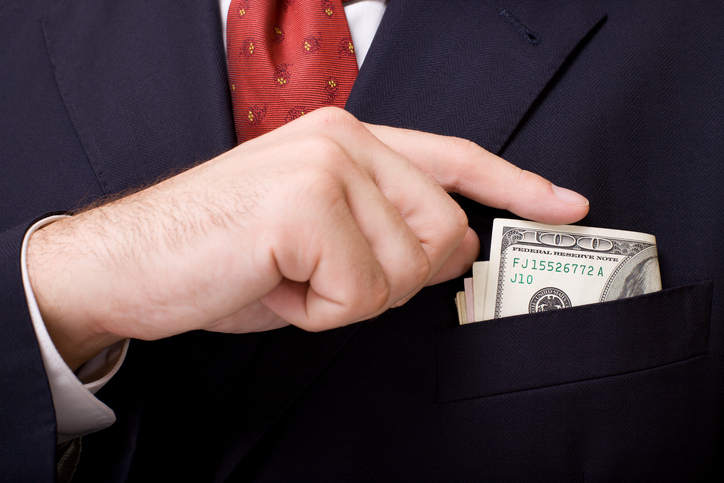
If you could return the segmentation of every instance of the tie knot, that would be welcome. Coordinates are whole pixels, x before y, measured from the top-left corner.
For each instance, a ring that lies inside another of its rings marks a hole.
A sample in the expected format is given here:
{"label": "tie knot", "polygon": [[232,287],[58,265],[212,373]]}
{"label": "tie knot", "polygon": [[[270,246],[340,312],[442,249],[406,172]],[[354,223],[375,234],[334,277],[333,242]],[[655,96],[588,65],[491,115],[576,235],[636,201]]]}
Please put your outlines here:
{"label": "tie knot", "polygon": [[230,6],[227,27],[229,78],[238,140],[242,142],[270,131],[319,107],[328,106],[344,107],[357,73],[357,67],[354,48],[341,0],[280,0],[276,2],[244,0],[233,0]]}

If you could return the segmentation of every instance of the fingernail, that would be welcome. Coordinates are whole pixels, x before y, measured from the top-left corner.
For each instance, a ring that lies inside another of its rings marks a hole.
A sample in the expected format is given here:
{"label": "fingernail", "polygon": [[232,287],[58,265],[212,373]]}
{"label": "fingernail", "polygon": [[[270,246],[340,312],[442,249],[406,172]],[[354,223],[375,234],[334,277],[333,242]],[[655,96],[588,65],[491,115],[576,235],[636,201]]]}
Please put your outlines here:
{"label": "fingernail", "polygon": [[551,184],[552,189],[556,196],[566,203],[575,206],[585,206],[589,205],[589,201],[585,197],[574,191]]}

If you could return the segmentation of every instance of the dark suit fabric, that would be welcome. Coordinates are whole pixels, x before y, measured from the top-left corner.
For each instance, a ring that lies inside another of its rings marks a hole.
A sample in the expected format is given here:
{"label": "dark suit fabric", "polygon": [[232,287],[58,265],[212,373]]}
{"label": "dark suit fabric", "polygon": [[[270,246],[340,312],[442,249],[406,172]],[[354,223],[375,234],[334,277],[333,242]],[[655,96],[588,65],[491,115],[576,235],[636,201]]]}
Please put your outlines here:
{"label": "dark suit fabric", "polygon": [[[133,342],[123,369],[98,395],[115,410],[119,421],[108,430],[86,437],[76,481],[157,481],[706,481],[721,473],[724,405],[724,308],[722,304],[724,236],[724,43],[718,29],[724,15],[720,1],[555,1],[391,0],[346,107],[361,120],[467,138],[521,167],[588,196],[592,208],[583,225],[647,232],[657,237],[664,291],[630,299],[542,314],[522,315],[459,328],[453,301],[461,279],[425,289],[409,303],[370,322],[315,335],[291,328],[246,337],[194,332],[154,343]],[[235,143],[216,2],[176,1],[55,2],[39,0],[0,0],[0,205],[0,297],[1,301],[0,479],[49,480],[53,475],[54,421],[52,404],[24,299],[19,270],[20,240],[31,221],[53,211],[72,211],[88,201],[147,184],[228,150]],[[481,259],[487,258],[492,218],[510,215],[458,197],[482,243]]]}

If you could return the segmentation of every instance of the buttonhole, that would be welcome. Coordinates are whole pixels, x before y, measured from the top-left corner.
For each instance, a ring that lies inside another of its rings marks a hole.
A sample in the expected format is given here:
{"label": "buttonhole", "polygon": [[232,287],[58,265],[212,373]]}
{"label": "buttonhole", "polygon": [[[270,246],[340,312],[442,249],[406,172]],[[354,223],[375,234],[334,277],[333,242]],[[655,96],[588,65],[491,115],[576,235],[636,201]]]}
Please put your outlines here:
{"label": "buttonhole", "polygon": [[532,45],[538,45],[542,40],[540,36],[534,32],[529,29],[524,25],[508,11],[504,9],[505,10],[500,11],[500,16],[510,23],[517,32],[521,34],[526,41],[527,42]]}

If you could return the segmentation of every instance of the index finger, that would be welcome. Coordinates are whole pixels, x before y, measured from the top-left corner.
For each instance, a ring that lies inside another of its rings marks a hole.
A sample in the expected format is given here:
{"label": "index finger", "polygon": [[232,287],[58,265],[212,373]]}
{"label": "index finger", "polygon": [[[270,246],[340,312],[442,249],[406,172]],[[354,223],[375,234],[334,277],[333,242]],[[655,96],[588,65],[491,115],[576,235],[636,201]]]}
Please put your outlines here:
{"label": "index finger", "polygon": [[551,224],[566,224],[578,221],[587,214],[589,207],[588,200],[576,192],[556,186],[541,176],[521,169],[484,149],[472,142],[464,139],[383,126],[366,124],[367,128],[379,139],[391,148],[404,156],[448,191],[457,193],[487,206],[507,210],[524,218]]}

